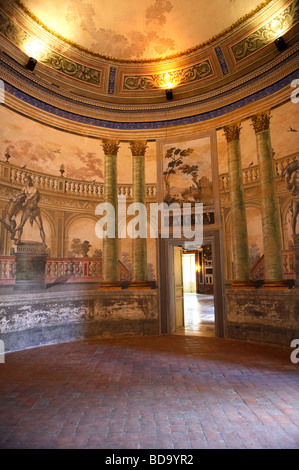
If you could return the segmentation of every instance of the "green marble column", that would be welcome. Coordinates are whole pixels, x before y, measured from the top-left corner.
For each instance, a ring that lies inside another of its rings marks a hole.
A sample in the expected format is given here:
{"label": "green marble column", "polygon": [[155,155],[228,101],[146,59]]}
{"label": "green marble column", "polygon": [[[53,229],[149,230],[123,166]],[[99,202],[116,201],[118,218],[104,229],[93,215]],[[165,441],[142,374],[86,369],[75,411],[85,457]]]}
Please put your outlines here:
{"label": "green marble column", "polygon": [[278,288],[285,285],[284,280],[282,258],[282,244],[277,203],[275,191],[274,178],[273,155],[270,132],[270,112],[264,112],[252,117],[252,124],[255,130],[259,171],[261,200],[262,224],[264,246],[265,280],[265,287],[272,287]]}
{"label": "green marble column", "polygon": [[[146,141],[131,141],[130,146],[133,158],[133,203],[140,203],[146,206],[146,194],[145,171],[145,159]],[[147,239],[138,237],[133,239],[133,282],[137,283],[140,282],[147,281]]]}
{"label": "green marble column", "polygon": [[241,156],[240,143],[239,139],[241,127],[238,123],[235,123],[224,127],[224,131],[227,142],[228,163],[230,187],[230,206],[232,226],[233,264],[234,262],[234,280],[231,287],[249,288],[254,285],[250,280],[250,271],[248,241],[247,226],[244,193]]}
{"label": "green marble column", "polygon": [[117,213],[118,197],[117,174],[117,154],[119,146],[117,141],[106,139],[102,139],[102,146],[105,154],[104,165],[104,202],[112,204],[115,210],[115,219],[110,221],[115,225],[115,237],[111,238],[105,237],[103,240],[103,254],[102,267],[103,283],[107,285],[110,283],[117,283],[118,279],[118,234]]}

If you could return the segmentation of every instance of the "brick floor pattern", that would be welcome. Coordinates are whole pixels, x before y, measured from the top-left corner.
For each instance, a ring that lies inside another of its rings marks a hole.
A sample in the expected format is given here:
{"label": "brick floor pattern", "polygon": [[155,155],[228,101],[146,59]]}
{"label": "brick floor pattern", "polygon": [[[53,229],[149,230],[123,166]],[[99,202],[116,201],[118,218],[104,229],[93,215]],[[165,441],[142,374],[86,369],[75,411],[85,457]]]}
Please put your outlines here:
{"label": "brick floor pattern", "polygon": [[171,335],[150,337],[102,338],[47,346],[6,354],[4,364],[0,364],[0,448],[21,449],[241,449],[299,449],[299,365],[291,362],[288,348],[216,338]]}

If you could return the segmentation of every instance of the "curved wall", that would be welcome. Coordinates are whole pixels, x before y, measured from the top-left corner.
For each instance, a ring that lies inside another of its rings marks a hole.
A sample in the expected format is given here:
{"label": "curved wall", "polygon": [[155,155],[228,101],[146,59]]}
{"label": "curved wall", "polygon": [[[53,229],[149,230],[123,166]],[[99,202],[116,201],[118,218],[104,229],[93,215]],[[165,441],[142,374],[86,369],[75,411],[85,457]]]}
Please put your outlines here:
{"label": "curved wall", "polygon": [[[221,282],[230,281],[233,274],[231,242],[232,224],[230,209],[227,149],[223,126],[237,122],[242,126],[240,138],[249,242],[255,241],[260,255],[263,250],[261,225],[256,223],[260,213],[260,196],[255,133],[250,118],[266,110],[271,110],[270,129],[274,154],[275,184],[281,220],[281,233],[284,251],[290,248],[291,234],[288,208],[291,196],[282,179],[282,170],[288,162],[298,159],[297,104],[291,100],[292,86],[298,78],[298,46],[295,27],[299,2],[269,2],[265,9],[201,49],[160,63],[116,63],[106,60],[99,66],[98,59],[74,48],[67,50],[73,60],[98,69],[100,78],[98,85],[55,69],[49,62],[41,61],[33,73],[24,68],[25,56],[19,41],[27,26],[41,33],[41,28],[8,1],[5,13],[7,29],[1,30],[0,75],[4,85],[4,100],[0,108],[2,121],[0,151],[1,166],[0,205],[3,215],[10,197],[20,191],[26,174],[32,174],[41,194],[40,206],[45,222],[45,230],[52,257],[68,258],[74,237],[91,243],[90,253],[103,248],[91,231],[97,204],[103,201],[104,163],[103,138],[115,139],[119,142],[117,192],[126,196],[128,205],[132,200],[132,156],[128,141],[147,140],[145,156],[146,203],[162,202],[166,191],[164,173],[168,169],[167,150],[173,148],[193,151],[184,163],[197,168],[193,181],[189,173],[177,170],[175,179],[169,172],[172,196],[181,200],[196,195],[195,186],[203,176],[209,182],[213,198],[203,208],[211,221],[203,232],[217,231],[219,258],[224,267]],[[41,292],[23,295],[16,292],[3,273],[13,245],[1,224],[0,235],[1,281],[0,314],[1,334],[10,350],[95,335],[136,334],[159,334],[161,330],[160,255],[156,240],[147,240],[147,268],[152,280],[157,280],[158,289],[136,291],[98,292],[98,285],[88,282],[56,284]],[[247,316],[248,298],[242,293],[242,317],[238,316],[238,294],[230,291],[227,301],[233,310],[224,319],[225,335],[237,338],[273,342],[286,345],[298,330],[298,290],[290,292],[276,293],[276,310],[271,312],[271,295],[259,293],[255,298],[263,301],[266,309],[260,317]],[[232,52],[233,46],[264,30],[278,10],[283,17],[285,11],[292,11],[287,37],[289,47],[280,54],[271,41],[261,44],[245,58],[238,60]],[[208,57],[211,65],[211,76],[187,82],[175,88],[173,101],[166,101],[164,89],[154,88],[137,89],[142,77],[147,85],[163,75],[167,66],[170,71],[195,68],[204,57]],[[119,261],[132,270],[132,240],[122,239],[119,244]],[[17,19],[19,27],[14,37],[9,36],[9,25]],[[126,74],[132,78],[130,91],[122,89]],[[51,36],[52,48],[62,48],[62,41]],[[225,312],[225,298],[220,298],[221,308]],[[283,320],[292,311],[287,323]],[[115,67],[114,80],[110,73]]]}

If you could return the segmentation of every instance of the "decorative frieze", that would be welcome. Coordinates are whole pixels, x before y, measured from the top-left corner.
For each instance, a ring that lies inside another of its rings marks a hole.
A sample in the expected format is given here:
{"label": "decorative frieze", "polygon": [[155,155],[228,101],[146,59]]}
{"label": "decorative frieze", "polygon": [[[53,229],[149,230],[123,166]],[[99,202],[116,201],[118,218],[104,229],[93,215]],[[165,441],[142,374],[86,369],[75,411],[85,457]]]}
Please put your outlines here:
{"label": "decorative frieze", "polygon": [[[199,63],[183,69],[167,72],[168,76],[167,80],[175,86],[187,84],[199,81],[215,75],[215,71],[209,58]],[[165,78],[166,72],[161,74],[131,75],[124,75],[122,86],[123,91],[142,91],[165,88],[166,79]]]}
{"label": "decorative frieze", "polygon": [[52,51],[48,51],[43,57],[39,59],[40,62],[68,76],[87,83],[96,85],[100,85],[101,77],[101,71],[97,70],[91,68],[64,57],[62,55]]}
{"label": "decorative frieze", "polygon": [[283,32],[287,31],[291,28],[298,22],[299,14],[299,0],[295,0],[289,5],[283,11],[268,22],[230,47],[236,63],[251,56],[262,48],[273,42],[277,37],[277,31],[281,31]]}

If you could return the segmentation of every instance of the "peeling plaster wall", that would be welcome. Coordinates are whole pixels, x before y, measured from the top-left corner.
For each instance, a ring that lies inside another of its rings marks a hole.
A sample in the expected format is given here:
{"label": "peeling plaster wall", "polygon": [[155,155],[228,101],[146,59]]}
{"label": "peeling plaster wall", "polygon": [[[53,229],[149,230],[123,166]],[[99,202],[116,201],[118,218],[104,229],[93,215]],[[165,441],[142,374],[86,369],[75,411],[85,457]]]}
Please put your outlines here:
{"label": "peeling plaster wall", "polygon": [[288,290],[268,290],[258,289],[250,291],[246,290],[226,289],[226,296],[227,324],[227,336],[236,339],[254,341],[289,346],[292,340],[299,337],[299,293],[298,289]]}
{"label": "peeling plaster wall", "polygon": [[6,352],[35,346],[76,340],[98,335],[106,336],[159,334],[157,290],[135,292],[123,291],[104,292],[90,291],[82,293],[69,291],[65,293],[59,292],[16,295],[15,296],[3,295],[0,299],[0,322],[1,338],[4,342]]}

